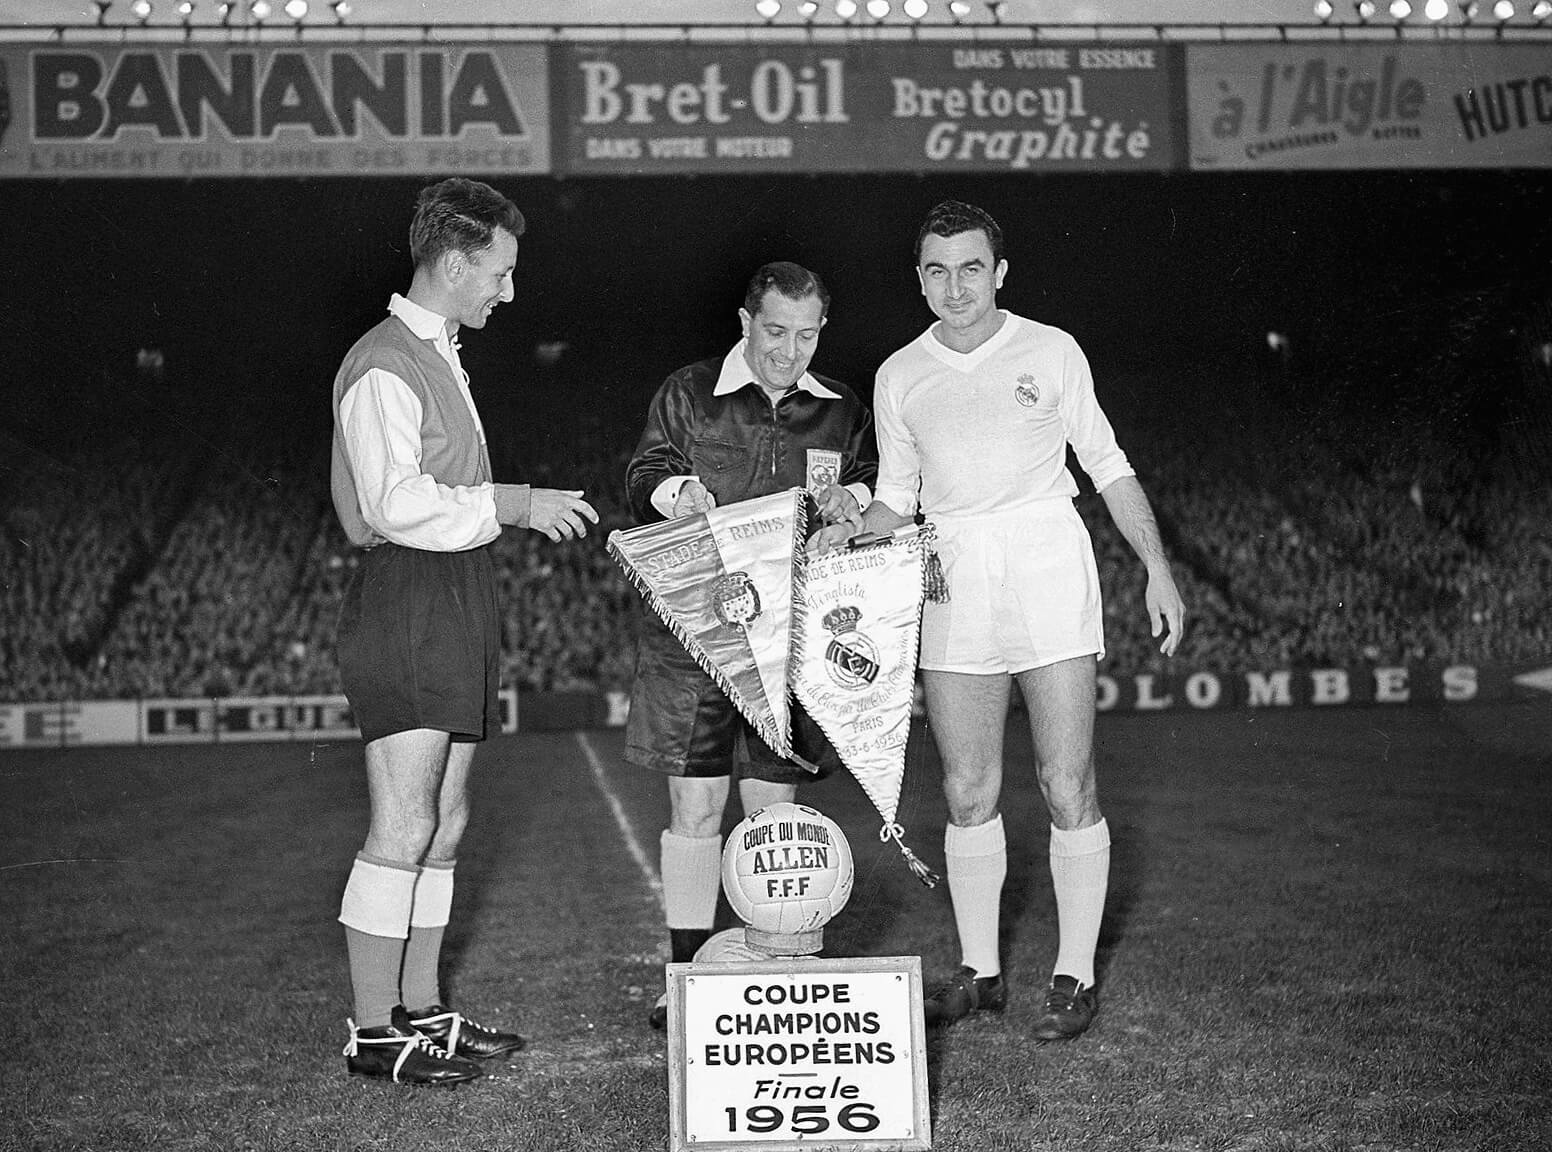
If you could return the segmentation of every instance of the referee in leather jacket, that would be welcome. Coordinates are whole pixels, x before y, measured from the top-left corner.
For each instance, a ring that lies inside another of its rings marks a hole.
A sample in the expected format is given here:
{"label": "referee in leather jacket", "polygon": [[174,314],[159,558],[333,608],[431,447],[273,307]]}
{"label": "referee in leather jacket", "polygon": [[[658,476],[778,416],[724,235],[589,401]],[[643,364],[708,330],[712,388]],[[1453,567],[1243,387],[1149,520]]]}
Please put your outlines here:
{"label": "referee in leather jacket", "polygon": [[[817,275],[791,262],[763,265],[750,280],[739,316],[743,337],[726,355],[687,366],[671,374],[656,393],[627,471],[627,497],[639,524],[697,513],[798,487],[810,492],[809,527],[847,522],[857,527],[876,476],[877,454],[871,414],[848,385],[807,371],[828,313],[829,293]],[[638,649],[625,750],[628,764],[667,775],[672,816],[660,839],[660,862],[672,962],[689,962],[712,932],[720,884],[721,826],[732,779],[737,776],[743,812],[794,799],[797,783],[812,775],[772,751],[666,627],[648,610]],[[840,766],[839,758],[812,720],[795,704],[792,713],[794,751],[827,774]],[[651,1011],[652,1026],[666,1026],[666,993]]]}

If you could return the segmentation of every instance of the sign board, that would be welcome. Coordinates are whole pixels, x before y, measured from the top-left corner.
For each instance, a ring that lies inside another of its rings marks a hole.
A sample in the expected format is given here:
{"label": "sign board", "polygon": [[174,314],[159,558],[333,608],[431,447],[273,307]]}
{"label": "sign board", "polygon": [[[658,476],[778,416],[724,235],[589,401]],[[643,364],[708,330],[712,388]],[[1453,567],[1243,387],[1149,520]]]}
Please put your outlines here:
{"label": "sign board", "polygon": [[76,702],[0,705],[0,747],[56,747],[86,744],[134,743],[135,712],[132,705],[129,714],[121,705],[99,716],[89,716],[86,711],[92,706]]}
{"label": "sign board", "polygon": [[963,39],[712,43],[614,41],[525,42],[138,42],[0,44],[0,178],[116,178],[752,174],[1073,172],[1514,168],[1552,168],[1552,51],[1545,42],[1242,41],[1215,43]]}
{"label": "sign board", "polygon": [[751,1149],[784,1152],[813,1148],[904,1152],[932,1147],[919,956],[842,959],[774,959],[770,961],[668,965],[671,1151]]}
{"label": "sign board", "polygon": [[[1552,695],[1552,665],[1544,658],[1515,665],[1432,664],[1250,669],[1234,674],[1200,670],[1168,674],[1100,672],[1097,683],[1097,711],[1119,713],[1200,711],[1236,708],[1271,709],[1490,703]],[[192,743],[253,739],[318,741],[360,739],[347,699],[340,694],[250,699],[87,700],[0,704],[0,751],[10,748]],[[520,702],[525,730],[561,730],[623,726],[629,713],[629,698],[625,693],[520,693],[509,687],[498,695],[500,732],[517,732]]]}
{"label": "sign board", "polygon": [[1179,144],[1172,94],[1183,72],[1179,44],[1038,44],[1024,42],[666,45],[579,43],[557,49],[553,60],[556,170],[579,174],[933,172],[1151,171],[1177,167]]}
{"label": "sign board", "polygon": [[1197,170],[1552,168],[1552,45],[1335,43],[1194,45],[1186,47],[1190,168]]}
{"label": "sign board", "polygon": [[271,45],[92,44],[0,47],[0,154],[0,177],[273,177],[533,174],[550,171],[547,54],[543,45],[346,43]]}

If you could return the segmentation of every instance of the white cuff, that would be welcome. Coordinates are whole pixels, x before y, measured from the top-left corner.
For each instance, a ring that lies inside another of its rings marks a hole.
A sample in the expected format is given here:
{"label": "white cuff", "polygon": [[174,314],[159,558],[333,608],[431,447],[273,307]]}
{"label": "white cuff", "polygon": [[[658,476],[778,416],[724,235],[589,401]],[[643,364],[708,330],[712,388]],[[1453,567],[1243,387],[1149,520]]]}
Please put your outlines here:
{"label": "white cuff", "polygon": [[342,899],[339,921],[346,926],[370,935],[401,939],[408,937],[415,887],[419,869],[408,866],[399,867],[375,863],[356,857]]}
{"label": "white cuff", "polygon": [[683,486],[691,481],[700,482],[700,478],[694,475],[671,477],[661,482],[654,491],[651,498],[651,503],[666,518],[673,519],[675,506]]}

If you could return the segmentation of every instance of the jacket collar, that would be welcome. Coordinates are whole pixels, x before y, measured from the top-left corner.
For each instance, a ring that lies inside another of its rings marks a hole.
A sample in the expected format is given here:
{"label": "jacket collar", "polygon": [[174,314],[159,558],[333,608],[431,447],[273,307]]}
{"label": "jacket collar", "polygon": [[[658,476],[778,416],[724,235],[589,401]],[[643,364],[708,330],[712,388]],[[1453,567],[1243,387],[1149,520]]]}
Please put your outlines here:
{"label": "jacket collar", "polygon": [[[746,386],[755,384],[754,378],[745,358],[747,339],[742,339],[724,358],[718,378],[713,390],[713,395],[720,396],[730,394]],[[809,372],[805,372],[796,382],[796,387],[816,397],[823,399],[841,399],[840,394],[821,383]]]}

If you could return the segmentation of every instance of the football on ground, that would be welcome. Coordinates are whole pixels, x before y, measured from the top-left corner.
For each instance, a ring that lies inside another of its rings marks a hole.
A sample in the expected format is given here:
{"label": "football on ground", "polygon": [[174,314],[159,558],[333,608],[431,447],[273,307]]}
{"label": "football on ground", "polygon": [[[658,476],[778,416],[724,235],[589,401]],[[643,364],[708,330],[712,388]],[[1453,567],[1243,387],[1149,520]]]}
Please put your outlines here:
{"label": "football on ground", "polygon": [[[798,943],[817,933],[844,908],[853,888],[854,868],[849,842],[837,824],[815,808],[790,802],[770,805],[751,814],[731,832],[724,847],[722,864],[723,886],[733,911],[757,935],[797,938]],[[794,951],[817,950],[817,942],[813,949],[795,946]]]}

